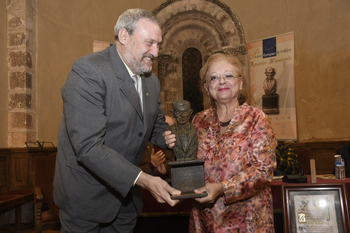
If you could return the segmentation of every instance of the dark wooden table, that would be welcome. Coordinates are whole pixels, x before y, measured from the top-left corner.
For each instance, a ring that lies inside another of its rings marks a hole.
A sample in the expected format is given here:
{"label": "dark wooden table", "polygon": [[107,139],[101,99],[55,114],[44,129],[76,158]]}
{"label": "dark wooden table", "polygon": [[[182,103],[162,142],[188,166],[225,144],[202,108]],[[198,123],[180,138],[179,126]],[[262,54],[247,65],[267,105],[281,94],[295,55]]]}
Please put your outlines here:
{"label": "dark wooden table", "polygon": [[15,210],[15,227],[14,231],[17,232],[21,232],[21,209],[22,205],[29,202],[34,200],[34,194],[33,190],[11,190],[13,191],[8,191],[0,193],[0,214],[6,213],[8,211],[14,208]]}
{"label": "dark wooden table", "polygon": [[[186,199],[174,207],[170,207],[168,204],[162,203],[158,203],[148,190],[144,189],[143,194],[144,205],[143,208],[143,217],[170,216],[174,217],[179,216],[189,216],[192,206],[192,199]],[[283,233],[283,208],[282,185],[285,184],[289,184],[291,183],[286,183],[281,180],[273,180],[270,184],[272,190],[273,202],[273,206],[275,222],[275,233]],[[325,179],[317,178],[317,183],[345,183],[347,195],[347,201],[350,205],[350,178],[343,180],[329,179]],[[311,183],[311,178],[309,175],[308,178],[307,183]],[[181,220],[184,222],[181,224],[188,224],[188,220]],[[146,220],[149,221],[149,219]]]}

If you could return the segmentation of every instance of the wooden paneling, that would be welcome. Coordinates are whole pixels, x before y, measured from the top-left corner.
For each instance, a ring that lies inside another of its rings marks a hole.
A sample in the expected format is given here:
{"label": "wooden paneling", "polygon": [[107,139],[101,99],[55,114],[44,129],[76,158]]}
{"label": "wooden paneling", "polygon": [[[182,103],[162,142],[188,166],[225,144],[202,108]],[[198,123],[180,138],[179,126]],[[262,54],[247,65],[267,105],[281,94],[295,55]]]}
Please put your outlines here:
{"label": "wooden paneling", "polygon": [[8,176],[9,178],[10,157],[10,150],[8,149],[0,149],[0,192],[7,191],[9,187],[9,181]]}
{"label": "wooden paneling", "polygon": [[[299,159],[302,163],[304,168],[311,169],[307,166],[310,166],[309,159],[315,159],[316,169],[316,174],[332,174],[334,167],[334,155],[336,155],[337,149],[343,146],[350,144],[350,140],[343,141],[325,141],[294,143],[292,144],[298,155]],[[305,151],[309,151],[309,153],[304,153]],[[302,151],[299,155],[298,151]],[[305,156],[305,158],[302,157]]]}
{"label": "wooden paneling", "polygon": [[33,189],[34,169],[34,156],[43,156],[51,154],[58,150],[54,147],[47,148],[43,148],[43,150],[40,148],[14,148],[0,149],[0,191],[3,191],[19,189]]}
{"label": "wooden paneling", "polygon": [[314,157],[315,161],[316,169],[316,174],[329,174],[333,172],[334,166],[334,156],[336,153],[336,149],[333,148],[329,149],[325,148],[323,149],[314,149],[313,152]]}

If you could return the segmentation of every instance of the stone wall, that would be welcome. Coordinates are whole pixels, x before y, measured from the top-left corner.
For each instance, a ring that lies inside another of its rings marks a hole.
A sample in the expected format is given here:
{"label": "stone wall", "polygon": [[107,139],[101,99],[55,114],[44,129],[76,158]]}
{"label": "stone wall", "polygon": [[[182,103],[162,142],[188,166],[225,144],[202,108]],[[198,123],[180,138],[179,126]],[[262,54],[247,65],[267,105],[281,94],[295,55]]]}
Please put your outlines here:
{"label": "stone wall", "polygon": [[[231,51],[241,51],[239,31],[237,21],[244,30],[244,39],[248,42],[294,31],[295,41],[295,76],[298,134],[298,138],[300,142],[311,141],[346,140],[350,139],[350,110],[347,106],[350,100],[350,93],[347,89],[350,85],[350,45],[348,25],[350,8],[350,1],[340,0],[335,5],[332,0],[316,1],[288,0],[245,1],[237,0],[207,1],[190,0],[184,1],[166,1],[162,0],[146,1],[131,0],[125,1],[106,0],[103,5],[98,1],[74,0],[49,1],[19,0],[0,1],[0,43],[0,63],[0,74],[4,85],[0,85],[0,126],[0,146],[14,147],[13,138],[19,138],[24,141],[34,138],[56,143],[58,129],[62,114],[62,104],[60,90],[75,59],[92,52],[92,40],[99,40],[113,43],[113,28],[118,17],[126,8],[139,7],[150,11],[157,10],[157,15],[161,16],[164,23],[164,39],[168,44],[162,45],[161,63],[159,68],[161,75],[163,109],[167,112],[169,102],[181,95],[181,82],[174,76],[181,75],[179,54],[190,46],[195,46],[202,54],[205,60],[209,54],[205,52],[216,48]],[[36,3],[37,24],[32,20],[24,25],[12,28],[8,27],[8,23],[17,23],[16,19],[27,19],[31,12]],[[22,56],[13,62],[22,66],[10,66],[10,54]],[[36,40],[31,39],[29,25],[36,26]],[[30,55],[32,66],[28,66],[27,54]],[[10,47],[10,37],[8,33],[12,33],[12,42]],[[22,81],[15,81],[10,85],[10,79]]]}

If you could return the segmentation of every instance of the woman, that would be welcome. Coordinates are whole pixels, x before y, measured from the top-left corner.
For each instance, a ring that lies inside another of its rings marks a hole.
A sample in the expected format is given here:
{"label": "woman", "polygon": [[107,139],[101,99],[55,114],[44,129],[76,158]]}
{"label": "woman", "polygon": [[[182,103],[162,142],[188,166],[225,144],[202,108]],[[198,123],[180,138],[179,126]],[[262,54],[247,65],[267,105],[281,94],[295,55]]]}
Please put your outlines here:
{"label": "woman", "polygon": [[193,122],[197,130],[199,144],[197,158],[205,160],[205,178],[206,186],[194,191],[198,193],[207,192],[208,197],[197,198],[191,213],[190,222],[190,232],[274,232],[272,196],[269,184],[272,180],[274,170],[276,166],[275,151],[277,142],[268,117],[260,110],[244,103],[248,99],[245,90],[245,80],[240,63],[237,58],[221,54],[216,54],[211,56],[201,70],[200,74],[204,88],[212,103],[212,107],[195,115]]}

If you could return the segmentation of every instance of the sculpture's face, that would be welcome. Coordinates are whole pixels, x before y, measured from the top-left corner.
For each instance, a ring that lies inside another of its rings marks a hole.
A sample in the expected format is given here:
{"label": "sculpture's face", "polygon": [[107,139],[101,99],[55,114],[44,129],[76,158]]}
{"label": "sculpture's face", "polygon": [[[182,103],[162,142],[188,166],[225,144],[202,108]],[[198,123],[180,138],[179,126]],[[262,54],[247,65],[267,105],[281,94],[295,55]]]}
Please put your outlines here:
{"label": "sculpture's face", "polygon": [[177,123],[181,125],[183,125],[189,122],[189,119],[192,113],[192,110],[185,105],[177,105],[173,112],[174,118],[176,118]]}
{"label": "sculpture's face", "polygon": [[272,79],[274,75],[274,69],[272,68],[267,68],[265,73],[268,79]]}

